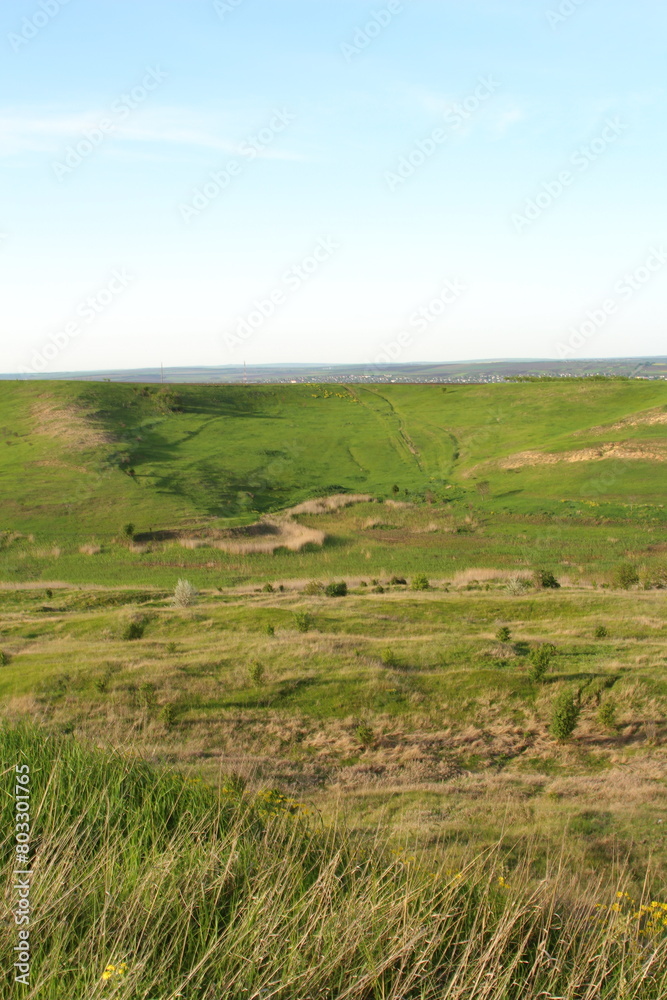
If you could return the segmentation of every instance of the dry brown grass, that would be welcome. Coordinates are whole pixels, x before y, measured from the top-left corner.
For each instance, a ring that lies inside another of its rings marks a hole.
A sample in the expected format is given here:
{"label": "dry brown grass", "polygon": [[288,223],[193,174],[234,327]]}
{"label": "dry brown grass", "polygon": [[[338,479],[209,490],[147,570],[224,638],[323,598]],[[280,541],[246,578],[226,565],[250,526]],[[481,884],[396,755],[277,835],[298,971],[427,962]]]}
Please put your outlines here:
{"label": "dry brown grass", "polygon": [[326,536],[324,531],[313,529],[299,524],[291,518],[265,518],[259,524],[267,529],[266,534],[262,533],[257,540],[247,541],[238,541],[230,539],[217,540],[212,543],[215,548],[232,553],[240,554],[253,553],[273,553],[276,549],[284,547],[292,551],[300,551],[307,545],[311,544],[319,546],[323,545]]}
{"label": "dry brown grass", "polygon": [[92,543],[88,543],[83,545],[79,547],[79,553],[86,555],[92,556],[101,553],[102,549],[99,544]]}
{"label": "dry brown grass", "polygon": [[59,440],[67,447],[77,450],[90,449],[113,442],[113,437],[96,425],[91,415],[78,406],[60,407],[51,402],[41,401],[33,406],[31,414],[34,422],[34,433]]}
{"label": "dry brown grass", "polygon": [[[502,469],[515,469],[520,467],[566,463],[594,462],[612,459],[663,462],[667,461],[667,448],[656,443],[647,444],[639,443],[628,444],[621,442],[610,442],[583,449],[555,453],[534,451],[519,452],[504,459],[484,463],[480,465],[493,465]],[[469,476],[482,466],[478,465],[464,474]]]}
{"label": "dry brown grass", "polygon": [[650,426],[667,424],[667,411],[661,407],[656,407],[637,414],[634,414],[611,425],[602,425],[576,432],[578,436],[600,433],[606,433],[610,431],[623,430],[629,427]]}
{"label": "dry brown grass", "polygon": [[54,546],[38,548],[32,550],[31,554],[35,559],[59,558],[62,553],[62,549],[56,545],[52,545]]}
{"label": "dry brown grass", "polygon": [[285,514],[289,516],[301,514],[320,514],[346,507],[360,503],[370,502],[374,499],[371,495],[337,494],[326,497],[319,498],[307,501],[286,510]]}
{"label": "dry brown grass", "polygon": [[[505,581],[516,575],[516,571],[512,569],[504,570],[489,568],[472,567],[455,573],[452,579],[453,586],[461,586],[475,582]],[[527,580],[530,580],[530,574],[518,574]]]}

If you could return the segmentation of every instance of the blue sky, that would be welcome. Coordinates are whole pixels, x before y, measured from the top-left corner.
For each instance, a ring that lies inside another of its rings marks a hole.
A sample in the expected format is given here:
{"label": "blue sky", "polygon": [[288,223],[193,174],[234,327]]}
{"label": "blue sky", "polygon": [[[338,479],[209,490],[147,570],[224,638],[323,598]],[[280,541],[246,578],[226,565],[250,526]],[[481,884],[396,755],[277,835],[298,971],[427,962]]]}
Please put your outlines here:
{"label": "blue sky", "polygon": [[3,176],[0,216],[0,371],[62,371],[143,366],[289,362],[441,361],[507,357],[601,357],[664,354],[667,257],[664,181],[667,142],[665,72],[666,8],[648,0],[465,0],[100,0],[4,0],[0,10],[1,79],[0,164]]}

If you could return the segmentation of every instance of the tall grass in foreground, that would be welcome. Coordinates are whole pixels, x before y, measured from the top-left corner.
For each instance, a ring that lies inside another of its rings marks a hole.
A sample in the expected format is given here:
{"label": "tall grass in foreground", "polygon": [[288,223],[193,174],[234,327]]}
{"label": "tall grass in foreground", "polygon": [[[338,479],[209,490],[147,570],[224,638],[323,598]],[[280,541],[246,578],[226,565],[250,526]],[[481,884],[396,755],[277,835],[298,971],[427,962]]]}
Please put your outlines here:
{"label": "tall grass in foreground", "polygon": [[[497,854],[474,860],[462,873],[435,869],[364,844],[338,830],[324,829],[276,792],[250,796],[231,780],[220,795],[202,784],[108,752],[86,749],[69,738],[53,738],[29,728],[0,730],[6,785],[2,799],[2,838],[6,903],[12,909],[14,815],[12,797],[15,763],[30,764],[33,802],[32,975],[30,988],[14,984],[12,971],[17,930],[10,918],[1,923],[1,996],[46,1000],[141,1000],[278,998],[285,1000],[502,1000],[557,997],[572,1000],[658,998],[667,994],[667,954],[660,906],[631,914],[622,887],[587,887],[588,903],[563,864],[557,863],[537,887],[529,875],[528,860],[508,874]],[[593,899],[614,905],[595,909]]]}

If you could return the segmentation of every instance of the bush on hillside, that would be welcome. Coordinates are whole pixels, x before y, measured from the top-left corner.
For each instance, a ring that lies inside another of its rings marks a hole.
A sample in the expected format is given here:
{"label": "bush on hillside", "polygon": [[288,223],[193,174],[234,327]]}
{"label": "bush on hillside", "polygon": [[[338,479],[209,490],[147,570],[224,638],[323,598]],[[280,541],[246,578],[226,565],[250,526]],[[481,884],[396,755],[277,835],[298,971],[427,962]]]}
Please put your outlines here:
{"label": "bush on hillside", "polygon": [[550,666],[553,655],[553,647],[549,644],[543,644],[531,651],[530,656],[531,669],[530,674],[531,680],[538,682],[543,680]]}
{"label": "bush on hillside", "polygon": [[161,710],[160,715],[162,721],[167,729],[171,729],[176,725],[178,714],[177,706],[173,703],[169,702],[164,704]]}
{"label": "bush on hillside", "polygon": [[535,587],[547,589],[559,589],[560,585],[553,573],[550,571],[541,569],[535,571],[533,575],[533,580]]}
{"label": "bush on hillside", "polygon": [[248,667],[248,674],[250,682],[256,687],[262,686],[265,674],[265,668],[259,661],[255,661]]}
{"label": "bush on hillside", "polygon": [[645,589],[667,589],[667,564],[653,566],[643,566],[639,572],[639,581],[641,586]]}
{"label": "bush on hillside", "polygon": [[639,575],[636,566],[630,563],[622,563],[615,567],[612,576],[612,581],[614,586],[620,589],[629,589],[639,582]]}
{"label": "bush on hillside", "polygon": [[173,602],[177,608],[187,608],[196,604],[198,595],[198,590],[188,581],[184,579],[179,579],[174,591]]}
{"label": "bush on hillside", "polygon": [[553,706],[550,727],[550,734],[560,741],[566,741],[572,736],[580,714],[580,707],[576,702],[571,692],[563,691],[556,699]]}
{"label": "bush on hillside", "polygon": [[314,617],[307,611],[305,612],[296,612],[294,616],[295,626],[298,632],[306,633],[312,629],[314,624]]}
{"label": "bush on hillside", "polygon": [[373,743],[375,739],[374,729],[368,723],[361,723],[356,730],[356,735],[359,741],[364,748],[369,748]]}
{"label": "bush on hillside", "polygon": [[125,641],[134,641],[142,638],[148,623],[145,615],[138,613],[133,615],[126,621],[121,624],[119,634],[119,638]]}
{"label": "bush on hillside", "polygon": [[346,582],[342,581],[340,582],[332,582],[327,585],[325,590],[325,594],[330,597],[343,597],[348,595],[348,588]]}
{"label": "bush on hillside", "polygon": [[598,711],[598,720],[606,729],[615,730],[617,727],[616,715],[617,707],[615,702],[610,699],[603,702]]}
{"label": "bush on hillside", "polygon": [[391,668],[396,668],[400,666],[400,660],[393,650],[389,646],[381,651],[380,658],[384,666]]}
{"label": "bush on hillside", "polygon": [[411,585],[411,589],[415,591],[425,591],[430,589],[430,582],[425,574],[420,574],[413,577]]}

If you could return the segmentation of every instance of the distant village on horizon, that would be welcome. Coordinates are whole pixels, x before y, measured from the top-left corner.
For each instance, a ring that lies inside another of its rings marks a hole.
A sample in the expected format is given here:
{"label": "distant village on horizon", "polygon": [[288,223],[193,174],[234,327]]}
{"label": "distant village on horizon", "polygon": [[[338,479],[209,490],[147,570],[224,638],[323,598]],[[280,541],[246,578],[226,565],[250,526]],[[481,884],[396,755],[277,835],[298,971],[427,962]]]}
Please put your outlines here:
{"label": "distant village on horizon", "polygon": [[520,378],[541,378],[620,377],[646,379],[667,379],[667,356],[629,358],[558,360],[532,359],[488,360],[441,363],[433,362],[394,364],[320,364],[296,363],[199,367],[163,367],[75,372],[27,372],[11,374],[0,373],[0,380],[35,380],[107,381],[132,383],[247,384],[352,383],[357,382],[432,384],[471,384],[503,382]]}

